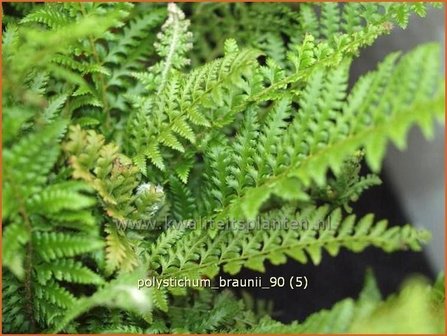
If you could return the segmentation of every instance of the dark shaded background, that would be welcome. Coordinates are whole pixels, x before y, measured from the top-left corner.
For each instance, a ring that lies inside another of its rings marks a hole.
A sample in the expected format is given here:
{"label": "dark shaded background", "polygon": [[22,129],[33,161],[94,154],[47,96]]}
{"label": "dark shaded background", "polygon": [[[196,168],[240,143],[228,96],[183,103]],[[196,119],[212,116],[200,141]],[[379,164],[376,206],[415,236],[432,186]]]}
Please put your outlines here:
{"label": "dark shaded background", "polygon": [[[302,320],[310,314],[321,309],[329,308],[337,302],[347,297],[357,297],[363,286],[364,277],[367,269],[371,268],[375,275],[383,295],[386,296],[396,291],[407,277],[413,274],[422,274],[431,279],[435,278],[435,273],[431,267],[426,253],[410,252],[405,251],[388,254],[378,249],[370,247],[358,255],[342,249],[338,256],[334,258],[324,253],[321,264],[317,266],[310,264],[303,265],[292,260],[286,264],[278,266],[266,264],[267,273],[262,274],[263,282],[268,283],[270,276],[282,276],[286,278],[303,275],[308,277],[308,288],[292,290],[288,288],[277,288],[266,290],[255,288],[243,289],[255,297],[273,301],[274,309],[274,317],[284,322],[290,322],[297,319]],[[386,176],[382,173],[383,184],[370,190],[366,191],[354,207],[354,212],[359,215],[374,213],[377,219],[387,218],[391,224],[397,223],[402,224],[409,222],[401,208],[398,199],[391,189]],[[253,277],[259,276],[259,273],[244,269],[236,278]]]}

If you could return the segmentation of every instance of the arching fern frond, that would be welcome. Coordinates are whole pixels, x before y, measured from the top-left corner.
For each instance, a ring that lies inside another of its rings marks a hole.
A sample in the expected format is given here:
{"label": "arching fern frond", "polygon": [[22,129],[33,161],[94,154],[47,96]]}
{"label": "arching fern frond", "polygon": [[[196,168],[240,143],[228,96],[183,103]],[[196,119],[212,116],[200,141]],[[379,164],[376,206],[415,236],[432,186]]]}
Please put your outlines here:
{"label": "arching fern frond", "polygon": [[[331,169],[334,173],[338,174],[347,155],[358,149],[364,148],[366,161],[373,171],[379,171],[388,138],[401,149],[405,143],[406,133],[413,124],[419,125],[426,136],[430,136],[433,126],[432,122],[433,118],[442,114],[444,107],[443,85],[439,85],[439,75],[436,75],[437,63],[437,48],[431,44],[418,48],[406,55],[396,64],[397,54],[391,55],[381,64],[376,72],[372,72],[360,79],[344,103],[343,83],[346,83],[347,72],[341,67],[325,75],[322,71],[315,72],[298,100],[302,112],[291,122],[280,146],[287,149],[278,156],[278,160],[284,160],[283,166],[272,175],[264,178],[259,185],[245,189],[245,193],[236,198],[232,195],[232,201],[222,212],[226,216],[254,218],[262,204],[274,193],[280,197],[286,180],[291,184],[295,178],[296,189],[304,191],[306,186],[316,182],[320,186],[325,183],[327,170]],[[419,76],[424,85],[424,90],[416,91],[415,78]],[[328,105],[312,105],[310,101],[320,100]],[[406,78],[407,87],[402,86],[402,78]],[[427,107],[422,113],[419,107],[423,105]],[[315,112],[306,110],[307,107]]]}
{"label": "arching fern frond", "polygon": [[[430,5],[425,3],[167,4],[85,2],[25,5],[5,3],[2,47],[3,175],[2,187],[3,261],[3,333],[61,332],[70,334],[108,332],[160,333],[299,332],[390,332],[386,325],[403,332],[435,332],[442,329],[444,290],[441,279],[432,289],[418,285],[384,302],[371,279],[358,300],[347,298],[330,308],[288,325],[272,320],[270,306],[244,298],[190,284],[172,286],[171,279],[200,280],[200,286],[211,287],[221,271],[234,275],[246,268],[263,272],[269,264],[282,265],[291,258],[301,263],[319,264],[323,258],[339,255],[342,249],[357,253],[371,246],[390,252],[404,250],[419,251],[430,235],[427,231],[405,226],[388,226],[386,220],[375,221],[373,216],[356,217],[351,206],[366,189],[376,184],[388,142],[404,150],[408,131],[416,124],[429,139],[434,134],[433,121],[442,118],[445,105],[444,82],[439,72],[439,48],[432,44],[421,46],[403,56],[393,52],[373,71],[350,83],[350,65],[365,47],[397,26],[405,27],[413,13],[424,17]],[[373,174],[363,175],[363,159]]]}
{"label": "arching fern frond", "polygon": [[169,252],[162,248],[157,247],[160,242],[156,243],[151,256],[153,261],[158,260],[152,267],[163,277],[186,276],[195,278],[204,275],[211,277],[215,276],[221,267],[231,274],[238,273],[241,267],[246,267],[259,271],[264,271],[264,263],[267,259],[274,264],[283,264],[288,256],[302,263],[310,261],[317,264],[321,261],[323,249],[333,256],[339,253],[340,247],[357,252],[361,251],[368,246],[374,246],[389,252],[407,248],[418,251],[430,235],[427,231],[414,229],[409,226],[387,228],[387,221],[381,221],[374,223],[372,215],[368,215],[357,221],[355,216],[351,215],[343,219],[341,210],[337,209],[332,212],[328,212],[328,207],[307,208],[300,213],[274,211],[252,222],[244,222],[241,229],[230,222],[226,223],[228,228],[217,235],[213,238],[205,231],[197,229],[189,231],[185,231],[171,248],[174,252]]}
{"label": "arching fern frond", "polygon": [[[134,107],[138,110],[129,120],[130,149],[144,174],[146,170],[146,158],[161,170],[166,170],[162,154],[162,146],[166,147],[175,151],[184,152],[185,140],[190,143],[200,145],[195,137],[198,127],[210,127],[214,116],[207,111],[217,108],[221,111],[218,119],[214,121],[212,126],[220,128],[228,123],[226,114],[230,113],[235,104],[242,101],[244,90],[237,87],[241,82],[242,76],[250,76],[250,69],[259,53],[253,50],[239,51],[229,46],[227,56],[195,70],[189,74],[173,74],[167,83],[164,91],[157,95],[145,98]],[[150,124],[146,123],[150,117],[154,122]],[[144,83],[144,77],[140,76]]]}

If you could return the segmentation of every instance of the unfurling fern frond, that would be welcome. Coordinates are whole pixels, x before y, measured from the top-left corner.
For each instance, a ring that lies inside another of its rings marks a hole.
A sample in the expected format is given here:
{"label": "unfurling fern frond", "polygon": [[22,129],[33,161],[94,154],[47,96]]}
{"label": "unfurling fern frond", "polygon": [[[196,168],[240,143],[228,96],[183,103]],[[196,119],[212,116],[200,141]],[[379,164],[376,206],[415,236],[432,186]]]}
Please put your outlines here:
{"label": "unfurling fern frond", "polygon": [[118,220],[129,219],[146,219],[151,218],[164,202],[164,192],[160,186],[153,186],[149,183],[142,183],[138,170],[127,157],[120,153],[118,146],[112,143],[106,144],[103,136],[97,134],[93,131],[85,131],[78,127],[72,127],[69,135],[70,141],[66,143],[65,148],[70,155],[70,161],[73,168],[73,176],[84,180],[96,190],[101,198],[107,215]]}
{"label": "unfurling fern frond", "polygon": [[168,17],[167,19],[162,27],[162,31],[157,36],[159,40],[155,45],[158,54],[163,60],[153,68],[154,72],[161,74],[154,83],[158,88],[157,92],[160,93],[164,90],[171,71],[175,69],[178,70],[189,64],[189,59],[184,56],[192,47],[191,41],[192,35],[188,30],[189,21],[185,19],[185,16],[183,12],[178,6],[171,2],[168,6]]}

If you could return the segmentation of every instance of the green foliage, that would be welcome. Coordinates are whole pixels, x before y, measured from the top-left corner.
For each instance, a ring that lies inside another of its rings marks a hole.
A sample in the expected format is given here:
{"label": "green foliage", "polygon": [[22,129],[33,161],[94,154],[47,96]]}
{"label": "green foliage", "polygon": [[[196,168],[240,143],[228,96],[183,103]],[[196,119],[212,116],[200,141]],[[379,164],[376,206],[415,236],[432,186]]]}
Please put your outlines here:
{"label": "green foliage", "polygon": [[[422,16],[426,15],[426,5],[419,3],[406,4],[398,3],[328,3],[315,4],[311,3],[290,5],[282,3],[272,3],[268,5],[254,3],[249,6],[242,4],[229,5],[221,3],[194,5],[190,6],[191,13],[192,28],[195,38],[194,57],[196,62],[209,61],[221,55],[223,50],[219,42],[228,37],[237,35],[240,43],[262,50],[279,64],[284,66],[286,50],[294,44],[301,43],[307,33],[322,41],[327,40],[332,46],[341,34],[352,34],[368,30],[381,25],[390,26],[396,24],[401,27],[405,28],[412,13]],[[217,24],[209,26],[207,22],[214,22]],[[199,38],[206,33],[207,39]]]}
{"label": "green foliage", "polygon": [[[199,278],[204,275],[212,279],[219,271],[219,266],[223,265],[225,271],[231,274],[237,274],[243,266],[261,272],[265,271],[264,261],[268,260],[275,265],[284,263],[290,257],[302,263],[310,261],[317,265],[321,260],[324,248],[332,257],[339,253],[340,248],[346,248],[358,253],[368,246],[375,246],[389,252],[408,247],[418,251],[423,243],[431,236],[427,231],[415,230],[409,226],[388,228],[385,220],[374,223],[372,215],[368,215],[357,221],[354,215],[342,219],[342,211],[337,209],[329,213],[327,206],[319,208],[306,208],[300,213],[296,213],[290,208],[270,212],[259,218],[254,222],[237,222],[232,229],[223,231],[215,237],[210,237],[208,232],[195,229],[179,233],[177,228],[172,229],[177,233],[167,232],[163,239],[157,242],[151,253],[153,270],[159,270],[161,277],[186,277]],[[172,235],[175,247],[166,243],[166,238]],[[277,224],[272,228],[267,225]]]}
{"label": "green foliage", "polygon": [[[421,280],[412,280],[397,294],[383,301],[372,277],[367,278],[365,288],[357,300],[348,298],[299,322],[284,325],[268,317],[272,311],[251,298],[238,299],[234,293],[190,286],[139,286],[141,280],[163,281],[175,278],[212,281],[221,271],[235,276],[243,267],[263,272],[269,263],[277,265],[292,259],[300,263],[320,263],[322,259],[335,256],[343,249],[358,253],[371,246],[389,253],[400,250],[420,251],[431,233],[408,226],[391,226],[371,214],[357,218],[354,205],[364,191],[380,183],[378,176],[388,142],[404,150],[409,129],[417,125],[428,139],[433,136],[435,119],[441,120],[444,112],[444,80],[439,73],[439,47],[434,44],[421,45],[406,54],[396,53],[387,56],[375,69],[348,86],[351,61],[364,49],[397,25],[404,28],[413,13],[424,17],[429,3],[226,4],[220,3],[175,5],[118,3],[5,4],[3,44],[3,145],[3,332],[128,333],[208,333],[254,332],[258,333],[439,332],[443,330],[444,281],[442,277],[431,287]],[[361,175],[363,164],[373,173]]]}
{"label": "green foliage", "polygon": [[[258,326],[252,329],[245,330],[244,332],[263,333],[316,333],[320,334],[339,333],[402,333],[411,331],[421,333],[433,333],[440,332],[443,328],[444,302],[440,303],[435,301],[433,297],[441,281],[444,287],[444,277],[440,278],[434,286],[430,286],[422,279],[411,279],[404,285],[399,293],[383,299],[372,274],[368,272],[364,287],[357,300],[349,298],[342,300],[329,309],[312,314],[303,323],[295,322],[289,325],[284,325],[268,318],[261,320]],[[443,288],[441,293],[445,293]]]}
{"label": "green foliage", "polygon": [[[15,142],[12,146],[4,148],[3,157],[5,164],[3,186],[4,191],[2,220],[7,225],[4,230],[2,251],[3,255],[3,264],[17,279],[8,272],[13,288],[23,288],[5,295],[4,308],[5,321],[11,321],[5,324],[5,330],[26,332],[34,329],[36,324],[46,327],[54,324],[74,302],[74,295],[59,282],[79,284],[97,284],[103,282],[101,277],[80,261],[75,261],[74,257],[85,254],[85,261],[89,260],[87,253],[101,249],[103,244],[94,225],[95,220],[90,211],[96,200],[87,193],[91,191],[85,184],[73,181],[60,181],[61,176],[56,176],[54,170],[60,151],[58,144],[66,123],[58,121],[48,125],[36,126],[21,138],[14,136]],[[4,118],[12,118],[12,115],[5,113]],[[63,228],[70,228],[70,231],[62,232]]]}

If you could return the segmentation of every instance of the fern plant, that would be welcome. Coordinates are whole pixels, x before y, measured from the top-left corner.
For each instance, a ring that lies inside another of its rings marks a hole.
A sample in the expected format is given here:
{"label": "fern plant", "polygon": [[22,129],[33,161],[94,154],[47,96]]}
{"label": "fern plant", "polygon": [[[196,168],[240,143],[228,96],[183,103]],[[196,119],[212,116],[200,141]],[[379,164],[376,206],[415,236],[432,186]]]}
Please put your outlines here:
{"label": "fern plant", "polygon": [[[3,333],[65,332],[72,333],[247,333],[442,332],[444,321],[444,277],[432,285],[421,279],[408,280],[401,292],[383,300],[371,273],[366,275],[365,286],[358,299],[348,298],[303,320],[284,325],[268,316],[273,311],[254,298],[240,297],[228,290],[215,290],[216,279],[223,272],[235,277],[244,267],[264,273],[268,262],[278,266],[291,258],[299,264],[317,263],[346,249],[356,254],[371,246],[389,252],[404,250],[420,251],[430,238],[430,232],[410,226],[389,226],[386,220],[352,214],[361,192],[381,183],[378,175],[388,142],[404,150],[409,129],[417,125],[428,139],[433,135],[434,120],[442,121],[445,104],[444,81],[439,72],[439,45],[424,44],[407,53],[391,53],[372,71],[361,76],[352,87],[348,85],[350,65],[363,49],[393,29],[405,28],[412,14],[425,16],[428,7],[440,5],[420,3],[185,4],[81,3],[50,3],[46,4],[5,4],[3,44],[3,182],[2,214],[3,228]],[[364,162],[372,173],[364,176],[359,172]]]}

